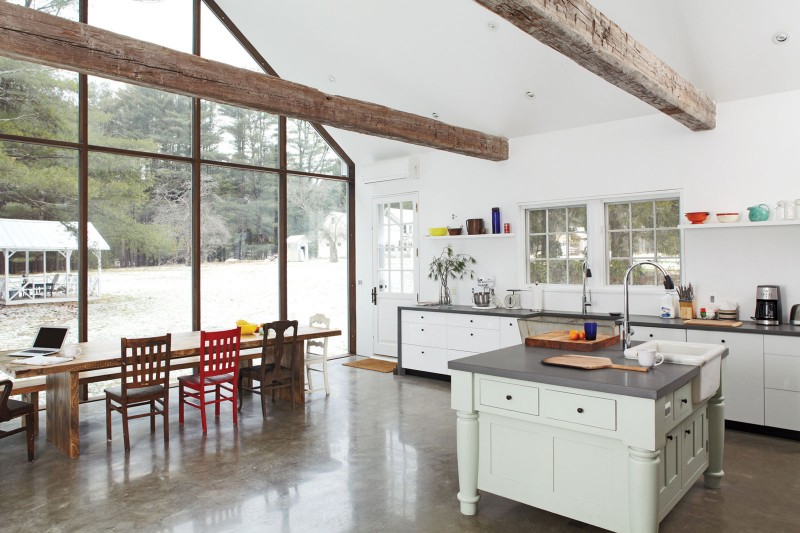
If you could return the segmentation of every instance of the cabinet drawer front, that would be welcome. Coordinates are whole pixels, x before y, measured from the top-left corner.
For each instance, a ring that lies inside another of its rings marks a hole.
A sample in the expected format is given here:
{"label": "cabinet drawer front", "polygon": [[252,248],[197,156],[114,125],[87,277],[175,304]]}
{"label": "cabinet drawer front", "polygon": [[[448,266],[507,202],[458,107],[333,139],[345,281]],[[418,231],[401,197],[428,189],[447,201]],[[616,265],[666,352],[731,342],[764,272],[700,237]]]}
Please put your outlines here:
{"label": "cabinet drawer front", "polygon": [[544,393],[543,408],[544,415],[548,418],[594,427],[611,430],[616,430],[616,402],[613,400],[577,394],[568,393],[546,389]]}
{"label": "cabinet drawer front", "polygon": [[800,393],[796,392],[770,389],[765,389],[765,424],[768,426],[792,430],[796,431],[800,430]]}
{"label": "cabinet drawer front", "polygon": [[502,348],[517,345],[523,342],[519,326],[518,319],[513,318],[500,317],[500,347]]}
{"label": "cabinet drawer front", "polygon": [[447,328],[447,348],[454,350],[468,351],[478,353],[499,349],[499,331],[493,330],[470,328],[450,327]]}
{"label": "cabinet drawer front", "polygon": [[692,397],[692,384],[691,381],[675,391],[673,396],[674,400],[673,406],[674,416],[674,420],[678,421],[681,420],[691,412],[693,408]]}
{"label": "cabinet drawer front", "polygon": [[767,353],[764,362],[764,377],[765,387],[775,389],[800,392],[800,357]]}
{"label": "cabinet drawer front", "polygon": [[449,373],[447,366],[447,350],[443,348],[436,348],[423,346],[411,345],[403,343],[402,348],[402,368],[407,369],[416,370],[441,374]]}
{"label": "cabinet drawer front", "polygon": [[422,324],[433,324],[446,325],[448,313],[411,310],[403,310],[401,320],[404,322],[408,322]]}
{"label": "cabinet drawer front", "polygon": [[447,327],[443,325],[429,324],[402,323],[402,343],[424,346],[446,348],[447,346]]}
{"label": "cabinet drawer front", "polygon": [[639,341],[658,340],[686,342],[686,330],[677,328],[667,328],[649,327],[632,325],[631,328],[633,331],[631,338]]}
{"label": "cabinet drawer front", "polygon": [[495,316],[489,316],[473,314],[451,313],[447,315],[447,323],[449,326],[499,330],[499,324],[500,318]]}
{"label": "cabinet drawer front", "polygon": [[783,355],[800,357],[800,338],[796,337],[765,335],[764,338],[764,353],[767,353]]}
{"label": "cabinet drawer front", "polygon": [[707,331],[689,330],[687,333],[687,341],[694,342],[712,344],[721,344],[727,347],[730,351],[729,356],[735,355],[735,353],[763,353],[763,335],[755,334],[714,331]]}
{"label": "cabinet drawer front", "polygon": [[506,410],[533,415],[539,415],[539,403],[538,396],[539,390],[537,387],[506,383],[485,378],[480,380],[480,397],[479,401],[480,405],[493,407]]}

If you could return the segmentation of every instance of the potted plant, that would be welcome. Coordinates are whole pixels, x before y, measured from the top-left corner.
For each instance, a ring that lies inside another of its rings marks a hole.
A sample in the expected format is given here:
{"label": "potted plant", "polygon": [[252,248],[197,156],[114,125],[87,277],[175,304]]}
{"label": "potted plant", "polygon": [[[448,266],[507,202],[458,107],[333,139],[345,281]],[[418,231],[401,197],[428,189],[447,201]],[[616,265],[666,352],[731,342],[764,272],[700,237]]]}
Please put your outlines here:
{"label": "potted plant", "polygon": [[455,254],[449,244],[443,250],[439,257],[435,257],[430,264],[428,277],[436,281],[440,281],[439,305],[451,305],[452,301],[448,284],[448,279],[462,279],[468,275],[472,279],[474,278],[473,271],[468,266],[476,263],[475,259],[467,254]]}

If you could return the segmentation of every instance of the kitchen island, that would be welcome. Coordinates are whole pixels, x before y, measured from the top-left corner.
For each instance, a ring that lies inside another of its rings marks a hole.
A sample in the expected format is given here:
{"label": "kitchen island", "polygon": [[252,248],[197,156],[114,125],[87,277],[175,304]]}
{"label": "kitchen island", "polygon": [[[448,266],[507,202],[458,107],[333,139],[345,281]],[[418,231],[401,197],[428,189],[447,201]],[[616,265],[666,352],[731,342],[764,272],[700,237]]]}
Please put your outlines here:
{"label": "kitchen island", "polygon": [[[448,365],[452,376],[451,407],[457,411],[457,446],[461,513],[468,515],[476,514],[479,489],[613,531],[637,533],[658,531],[658,524],[703,474],[707,488],[719,488],[723,474],[722,465],[724,431],[723,382],[711,398],[693,398],[692,381],[700,378],[700,367],[665,363],[647,373],[607,369],[590,371],[542,364],[541,359],[566,352],[519,345],[450,361]],[[618,349],[592,352],[621,364],[637,364],[624,359]]]}

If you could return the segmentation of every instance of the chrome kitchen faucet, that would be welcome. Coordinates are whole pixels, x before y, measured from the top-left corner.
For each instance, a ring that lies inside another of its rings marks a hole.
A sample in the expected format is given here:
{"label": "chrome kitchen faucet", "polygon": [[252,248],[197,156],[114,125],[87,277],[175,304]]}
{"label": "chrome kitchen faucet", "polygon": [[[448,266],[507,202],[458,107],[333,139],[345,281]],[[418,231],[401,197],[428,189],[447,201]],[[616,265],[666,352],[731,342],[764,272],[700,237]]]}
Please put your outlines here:
{"label": "chrome kitchen faucet", "polygon": [[631,348],[631,335],[633,332],[630,327],[629,294],[629,279],[631,271],[635,268],[642,265],[649,264],[654,266],[660,270],[664,276],[664,287],[668,290],[674,289],[674,283],[664,267],[657,263],[652,261],[646,260],[632,265],[627,270],[624,277],[623,285],[624,307],[623,333],[624,335],[624,349]]}
{"label": "chrome kitchen faucet", "polygon": [[592,305],[591,300],[591,291],[588,292],[588,299],[587,296],[587,290],[586,288],[587,278],[593,277],[587,261],[583,261],[582,270],[582,312],[585,316],[587,312],[587,307],[590,307]]}

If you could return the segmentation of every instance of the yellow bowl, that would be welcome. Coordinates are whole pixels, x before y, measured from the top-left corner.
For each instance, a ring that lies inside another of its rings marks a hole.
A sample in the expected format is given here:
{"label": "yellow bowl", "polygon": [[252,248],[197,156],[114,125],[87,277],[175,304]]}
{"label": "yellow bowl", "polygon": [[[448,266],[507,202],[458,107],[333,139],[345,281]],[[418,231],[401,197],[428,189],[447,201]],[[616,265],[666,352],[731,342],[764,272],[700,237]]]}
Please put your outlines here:
{"label": "yellow bowl", "polygon": [[254,324],[250,324],[250,325],[243,326],[239,326],[241,334],[244,335],[250,335],[254,334],[257,330],[258,329],[258,325]]}
{"label": "yellow bowl", "polygon": [[438,227],[436,228],[430,228],[429,227],[428,232],[430,236],[443,236],[447,234],[447,228],[445,227]]}

